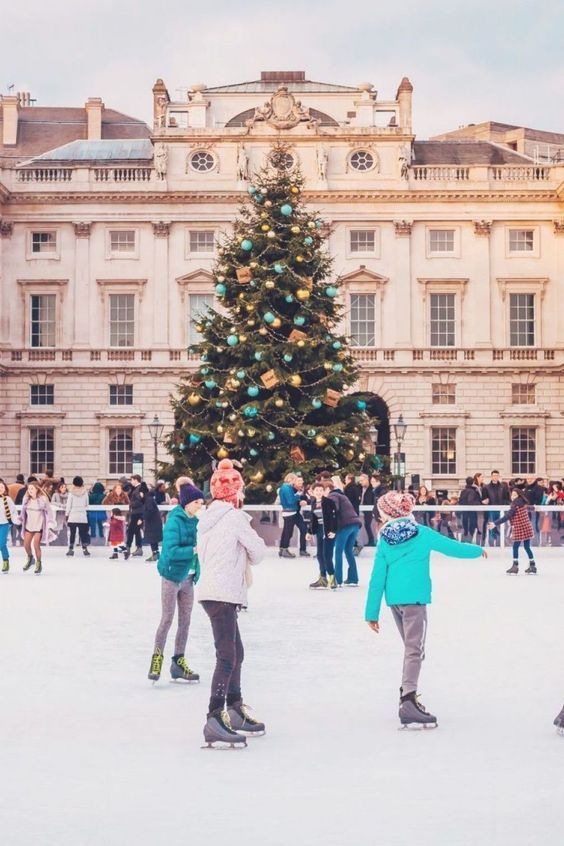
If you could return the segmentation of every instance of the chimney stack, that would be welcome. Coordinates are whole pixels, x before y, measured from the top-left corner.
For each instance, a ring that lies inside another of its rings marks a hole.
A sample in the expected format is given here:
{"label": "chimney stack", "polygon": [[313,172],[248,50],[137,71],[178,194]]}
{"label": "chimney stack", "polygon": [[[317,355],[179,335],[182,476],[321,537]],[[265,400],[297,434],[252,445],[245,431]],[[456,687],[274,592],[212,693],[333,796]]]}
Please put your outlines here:
{"label": "chimney stack", "polygon": [[399,85],[396,97],[399,104],[399,122],[400,128],[410,135],[412,131],[412,98],[413,86],[408,78],[404,77]]}
{"label": "chimney stack", "polygon": [[10,95],[8,96],[0,96],[0,103],[2,110],[2,141],[4,145],[16,145],[18,132],[18,95]]}
{"label": "chimney stack", "polygon": [[102,137],[102,112],[105,107],[101,98],[91,97],[86,102],[85,107],[87,114],[87,140],[100,140]]}

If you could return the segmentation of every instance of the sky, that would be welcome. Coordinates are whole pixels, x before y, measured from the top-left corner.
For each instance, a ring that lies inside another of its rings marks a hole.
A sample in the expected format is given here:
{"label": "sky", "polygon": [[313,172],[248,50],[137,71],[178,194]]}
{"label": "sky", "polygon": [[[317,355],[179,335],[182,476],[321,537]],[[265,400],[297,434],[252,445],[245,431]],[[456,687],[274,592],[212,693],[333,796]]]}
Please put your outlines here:
{"label": "sky", "polygon": [[393,99],[402,76],[409,76],[414,86],[414,130],[420,139],[467,124],[494,120],[553,131],[564,131],[564,6],[562,0],[440,0],[385,2],[378,0],[281,0],[277,3],[255,0],[167,0],[161,4],[144,0],[97,0],[96,4],[65,0],[21,0],[17,3],[0,3],[0,93],[8,93],[8,86],[30,91],[38,105],[80,106],[91,96],[101,96],[106,105],[150,122],[152,115],[152,86],[157,77],[163,78],[174,100],[181,89],[201,81],[209,86],[258,79],[262,70],[305,70],[307,79],[352,85],[372,81],[381,99]]}

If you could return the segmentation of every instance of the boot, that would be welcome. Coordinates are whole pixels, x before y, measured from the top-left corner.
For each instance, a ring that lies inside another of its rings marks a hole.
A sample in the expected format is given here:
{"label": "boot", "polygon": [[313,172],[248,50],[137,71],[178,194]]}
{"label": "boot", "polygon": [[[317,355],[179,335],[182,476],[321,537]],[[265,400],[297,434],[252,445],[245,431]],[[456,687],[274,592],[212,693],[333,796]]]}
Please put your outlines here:
{"label": "boot", "polygon": [[8,559],[4,559],[2,565],[2,573],[9,573],[9,561]]}
{"label": "boot", "polygon": [[71,557],[74,556],[74,550],[72,546],[69,546],[68,550],[66,554],[67,557]]}
{"label": "boot", "polygon": [[157,561],[159,559],[158,558],[153,552],[149,557],[144,560],[149,563],[153,563]]}
{"label": "boot", "polygon": [[556,717],[553,722],[557,729],[560,734],[564,735],[564,705],[560,713]]}
{"label": "boot", "polygon": [[133,553],[132,552],[132,557],[141,557],[143,556],[143,552],[142,547],[137,547]]}
{"label": "boot", "polygon": [[33,567],[35,563],[35,558],[31,555],[29,555],[26,563],[23,568],[24,571],[27,571]]}
{"label": "boot", "polygon": [[163,661],[163,655],[162,651],[158,648],[156,648],[151,660],[150,671],[149,669],[148,679],[154,682],[158,681],[161,673]]}
{"label": "boot", "polygon": [[39,557],[36,561],[36,563],[34,573],[37,574],[41,574],[42,572],[42,561]]}
{"label": "boot", "polygon": [[208,748],[214,748],[214,743],[220,743],[227,744],[232,748],[242,748],[246,746],[246,738],[232,729],[228,713],[219,709],[209,714],[203,731],[204,735],[204,739]]}
{"label": "boot", "polygon": [[229,705],[227,710],[232,728],[236,731],[241,733],[246,736],[261,736],[265,734],[265,727],[264,723],[257,721],[250,715],[246,706],[240,700]]}
{"label": "boot", "polygon": [[313,589],[322,588],[326,588],[328,587],[328,583],[327,579],[323,576],[320,575],[318,579],[314,582],[309,585],[309,587]]}
{"label": "boot", "polygon": [[437,728],[437,720],[435,716],[427,712],[424,707],[418,700],[416,692],[413,691],[405,695],[401,695],[400,704],[398,715],[403,728]]}
{"label": "boot", "polygon": [[519,570],[518,566],[518,562],[514,560],[512,566],[505,572],[508,574],[518,574]]}
{"label": "boot", "polygon": [[279,552],[279,557],[284,558],[289,558],[294,559],[296,556],[287,549],[280,549]]}
{"label": "boot", "polygon": [[526,574],[537,574],[537,568],[534,560],[532,558],[529,562],[529,566],[525,571]]}
{"label": "boot", "polygon": [[114,560],[118,559],[118,555],[117,551],[114,550],[112,554],[109,558],[109,560]]}
{"label": "boot", "polygon": [[335,575],[329,575],[328,578],[328,584],[329,588],[333,590],[337,589],[338,586],[336,580]]}
{"label": "boot", "polygon": [[83,555],[86,557],[90,557],[91,554],[90,553],[86,545],[83,545],[82,547]]}
{"label": "boot", "polygon": [[311,553],[309,551],[305,550],[300,550],[300,557],[311,557]]}
{"label": "boot", "polygon": [[185,659],[184,655],[176,655],[178,656],[173,656],[171,664],[170,673],[173,681],[199,682],[200,679],[199,674],[193,672],[190,668]]}
{"label": "boot", "polygon": [[131,555],[131,553],[130,549],[126,547],[123,552],[124,556],[124,560],[128,560]]}

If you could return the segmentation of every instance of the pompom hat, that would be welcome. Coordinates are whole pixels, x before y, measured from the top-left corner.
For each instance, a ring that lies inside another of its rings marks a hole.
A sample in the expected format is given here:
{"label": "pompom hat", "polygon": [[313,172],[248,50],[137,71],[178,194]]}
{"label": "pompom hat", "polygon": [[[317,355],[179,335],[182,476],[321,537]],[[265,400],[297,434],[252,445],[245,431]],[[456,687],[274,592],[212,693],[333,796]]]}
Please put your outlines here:
{"label": "pompom hat", "polygon": [[234,466],[233,462],[228,459],[222,459],[219,463],[211,478],[210,485],[210,489],[213,499],[226,501],[238,506],[244,486],[244,481],[240,473]]}
{"label": "pompom hat", "polygon": [[379,513],[384,517],[388,519],[392,519],[409,516],[412,512],[415,505],[415,499],[411,494],[397,491],[390,491],[378,499],[377,505]]}
{"label": "pompom hat", "polygon": [[179,495],[179,503],[183,508],[190,502],[198,500],[205,500],[205,495],[201,490],[192,484],[187,483],[180,486]]}

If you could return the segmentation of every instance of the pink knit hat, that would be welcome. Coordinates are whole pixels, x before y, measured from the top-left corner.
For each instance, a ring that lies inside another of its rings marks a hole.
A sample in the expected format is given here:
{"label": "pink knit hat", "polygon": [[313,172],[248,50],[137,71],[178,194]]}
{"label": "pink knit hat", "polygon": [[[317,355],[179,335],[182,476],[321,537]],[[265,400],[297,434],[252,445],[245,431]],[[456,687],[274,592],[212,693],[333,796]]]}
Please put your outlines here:
{"label": "pink knit hat", "polygon": [[210,489],[213,499],[222,500],[229,502],[234,505],[238,505],[241,499],[241,495],[244,488],[244,481],[240,473],[234,466],[232,461],[228,459],[222,459],[219,463],[211,478],[210,485]]}
{"label": "pink knit hat", "polygon": [[378,510],[383,517],[390,519],[409,516],[413,510],[415,503],[415,499],[411,494],[397,491],[390,491],[378,499],[377,504]]}

